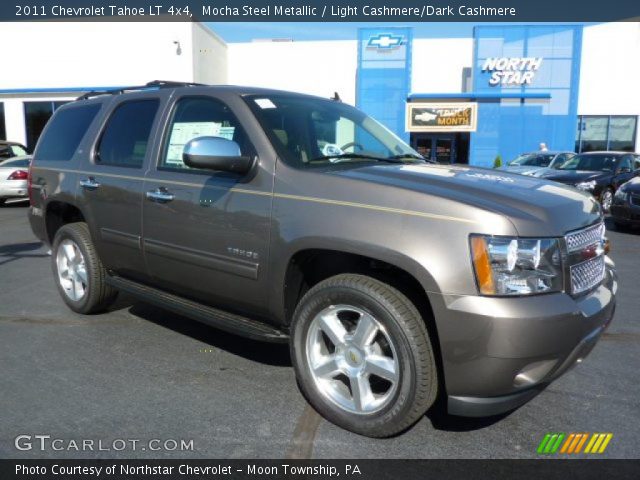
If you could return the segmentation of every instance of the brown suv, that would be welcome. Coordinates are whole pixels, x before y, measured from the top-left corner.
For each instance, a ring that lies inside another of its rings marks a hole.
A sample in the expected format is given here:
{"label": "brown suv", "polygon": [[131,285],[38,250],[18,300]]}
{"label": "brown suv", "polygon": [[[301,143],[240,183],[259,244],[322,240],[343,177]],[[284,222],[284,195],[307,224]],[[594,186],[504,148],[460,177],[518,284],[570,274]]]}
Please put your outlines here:
{"label": "brown suv", "polygon": [[613,316],[617,283],[613,265],[606,255],[601,207],[591,196],[545,180],[492,170],[430,164],[401,140],[363,112],[337,101],[266,89],[155,82],[143,87],[88,94],[56,111],[38,143],[30,173],[30,219],[34,234],[52,246],[53,274],[61,296],[73,311],[89,314],[104,310],[120,290],[239,335],[276,342],[288,342],[300,387],[311,404],[328,419],[348,429],[369,436],[391,436],[410,426],[442,395],[450,413],[474,416],[491,415],[518,407],[587,355]]}

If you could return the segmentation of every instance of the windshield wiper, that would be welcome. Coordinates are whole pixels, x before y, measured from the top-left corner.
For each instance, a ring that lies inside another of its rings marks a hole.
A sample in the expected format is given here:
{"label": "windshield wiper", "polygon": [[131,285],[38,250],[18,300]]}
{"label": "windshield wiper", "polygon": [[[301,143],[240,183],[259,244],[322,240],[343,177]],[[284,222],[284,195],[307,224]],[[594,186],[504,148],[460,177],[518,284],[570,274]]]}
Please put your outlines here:
{"label": "windshield wiper", "polygon": [[429,159],[428,159],[420,155],[418,155],[411,153],[407,153],[403,154],[400,154],[387,157],[388,160],[400,160],[404,158],[420,160],[430,163],[438,163],[433,160]]}
{"label": "windshield wiper", "polygon": [[311,161],[315,161],[328,160],[333,163],[338,163],[343,160],[356,159],[362,159],[380,161],[389,161],[389,163],[404,163],[396,159],[381,157],[370,155],[354,153],[341,153],[343,154],[331,155],[323,156],[312,159]]}

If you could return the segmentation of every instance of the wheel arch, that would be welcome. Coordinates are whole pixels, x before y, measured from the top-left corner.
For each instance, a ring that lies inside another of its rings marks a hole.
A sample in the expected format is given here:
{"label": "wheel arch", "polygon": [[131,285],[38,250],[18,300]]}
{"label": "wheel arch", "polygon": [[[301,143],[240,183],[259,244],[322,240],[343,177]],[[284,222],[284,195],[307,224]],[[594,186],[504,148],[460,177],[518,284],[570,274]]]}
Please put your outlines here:
{"label": "wheel arch", "polygon": [[[282,314],[285,325],[290,326],[295,308],[300,299],[312,286],[329,277],[344,273],[352,273],[366,275],[388,284],[403,293],[416,307],[421,315],[429,333],[439,374],[440,381],[443,382],[444,376],[440,341],[431,300],[429,296],[430,288],[435,288],[435,281],[427,271],[413,260],[396,253],[392,258],[399,261],[391,262],[362,248],[357,249],[360,253],[323,247],[307,247],[295,251],[289,256],[284,273],[282,295]],[[414,272],[419,269],[424,270],[420,276]]]}
{"label": "wheel arch", "polygon": [[52,246],[56,232],[63,226],[69,223],[80,222],[84,222],[86,218],[81,209],[72,203],[65,201],[53,200],[47,203],[47,204],[44,216],[45,218],[45,230],[48,242]]}

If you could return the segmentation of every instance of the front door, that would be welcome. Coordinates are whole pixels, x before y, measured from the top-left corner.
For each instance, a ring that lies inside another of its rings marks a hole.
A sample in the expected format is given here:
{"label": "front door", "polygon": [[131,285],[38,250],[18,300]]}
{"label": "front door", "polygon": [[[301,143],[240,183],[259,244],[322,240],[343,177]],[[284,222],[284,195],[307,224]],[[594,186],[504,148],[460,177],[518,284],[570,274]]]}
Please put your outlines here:
{"label": "front door", "polygon": [[257,156],[243,126],[229,106],[219,98],[208,95],[184,95],[175,99],[157,163],[150,167],[144,182],[143,221],[143,244],[149,273],[153,283],[163,289],[194,298],[199,301],[231,309],[254,311],[261,309],[266,303],[266,272],[269,238],[273,177],[273,168],[266,162],[257,162],[251,173],[244,175],[189,168],[182,161],[183,147],[190,139],[201,136],[218,136],[237,142],[243,155]]}
{"label": "front door", "polygon": [[415,134],[412,139],[412,147],[425,157],[442,164],[450,164],[455,162],[456,158],[456,138],[454,134]]}

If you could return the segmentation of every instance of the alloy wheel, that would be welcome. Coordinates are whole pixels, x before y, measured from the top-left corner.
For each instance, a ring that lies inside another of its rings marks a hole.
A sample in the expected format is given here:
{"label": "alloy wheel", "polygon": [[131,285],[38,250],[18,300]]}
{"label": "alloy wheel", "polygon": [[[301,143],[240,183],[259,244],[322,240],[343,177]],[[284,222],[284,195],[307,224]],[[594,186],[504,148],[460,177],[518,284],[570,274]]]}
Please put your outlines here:
{"label": "alloy wheel", "polygon": [[605,212],[609,212],[610,209],[612,204],[613,196],[611,190],[607,190],[602,194],[601,204]]}
{"label": "alloy wheel", "polygon": [[66,238],[59,244],[56,255],[56,259],[58,278],[59,283],[67,297],[74,301],[79,301],[85,296],[88,286],[86,265],[84,257],[78,245],[73,240]]}
{"label": "alloy wheel", "polygon": [[400,381],[400,366],[396,349],[391,338],[382,324],[370,314],[359,308],[349,305],[335,305],[324,309],[315,316],[308,330],[306,342],[306,355],[312,378],[321,394],[327,399],[342,409],[355,414],[371,414],[379,411],[391,403]]}

